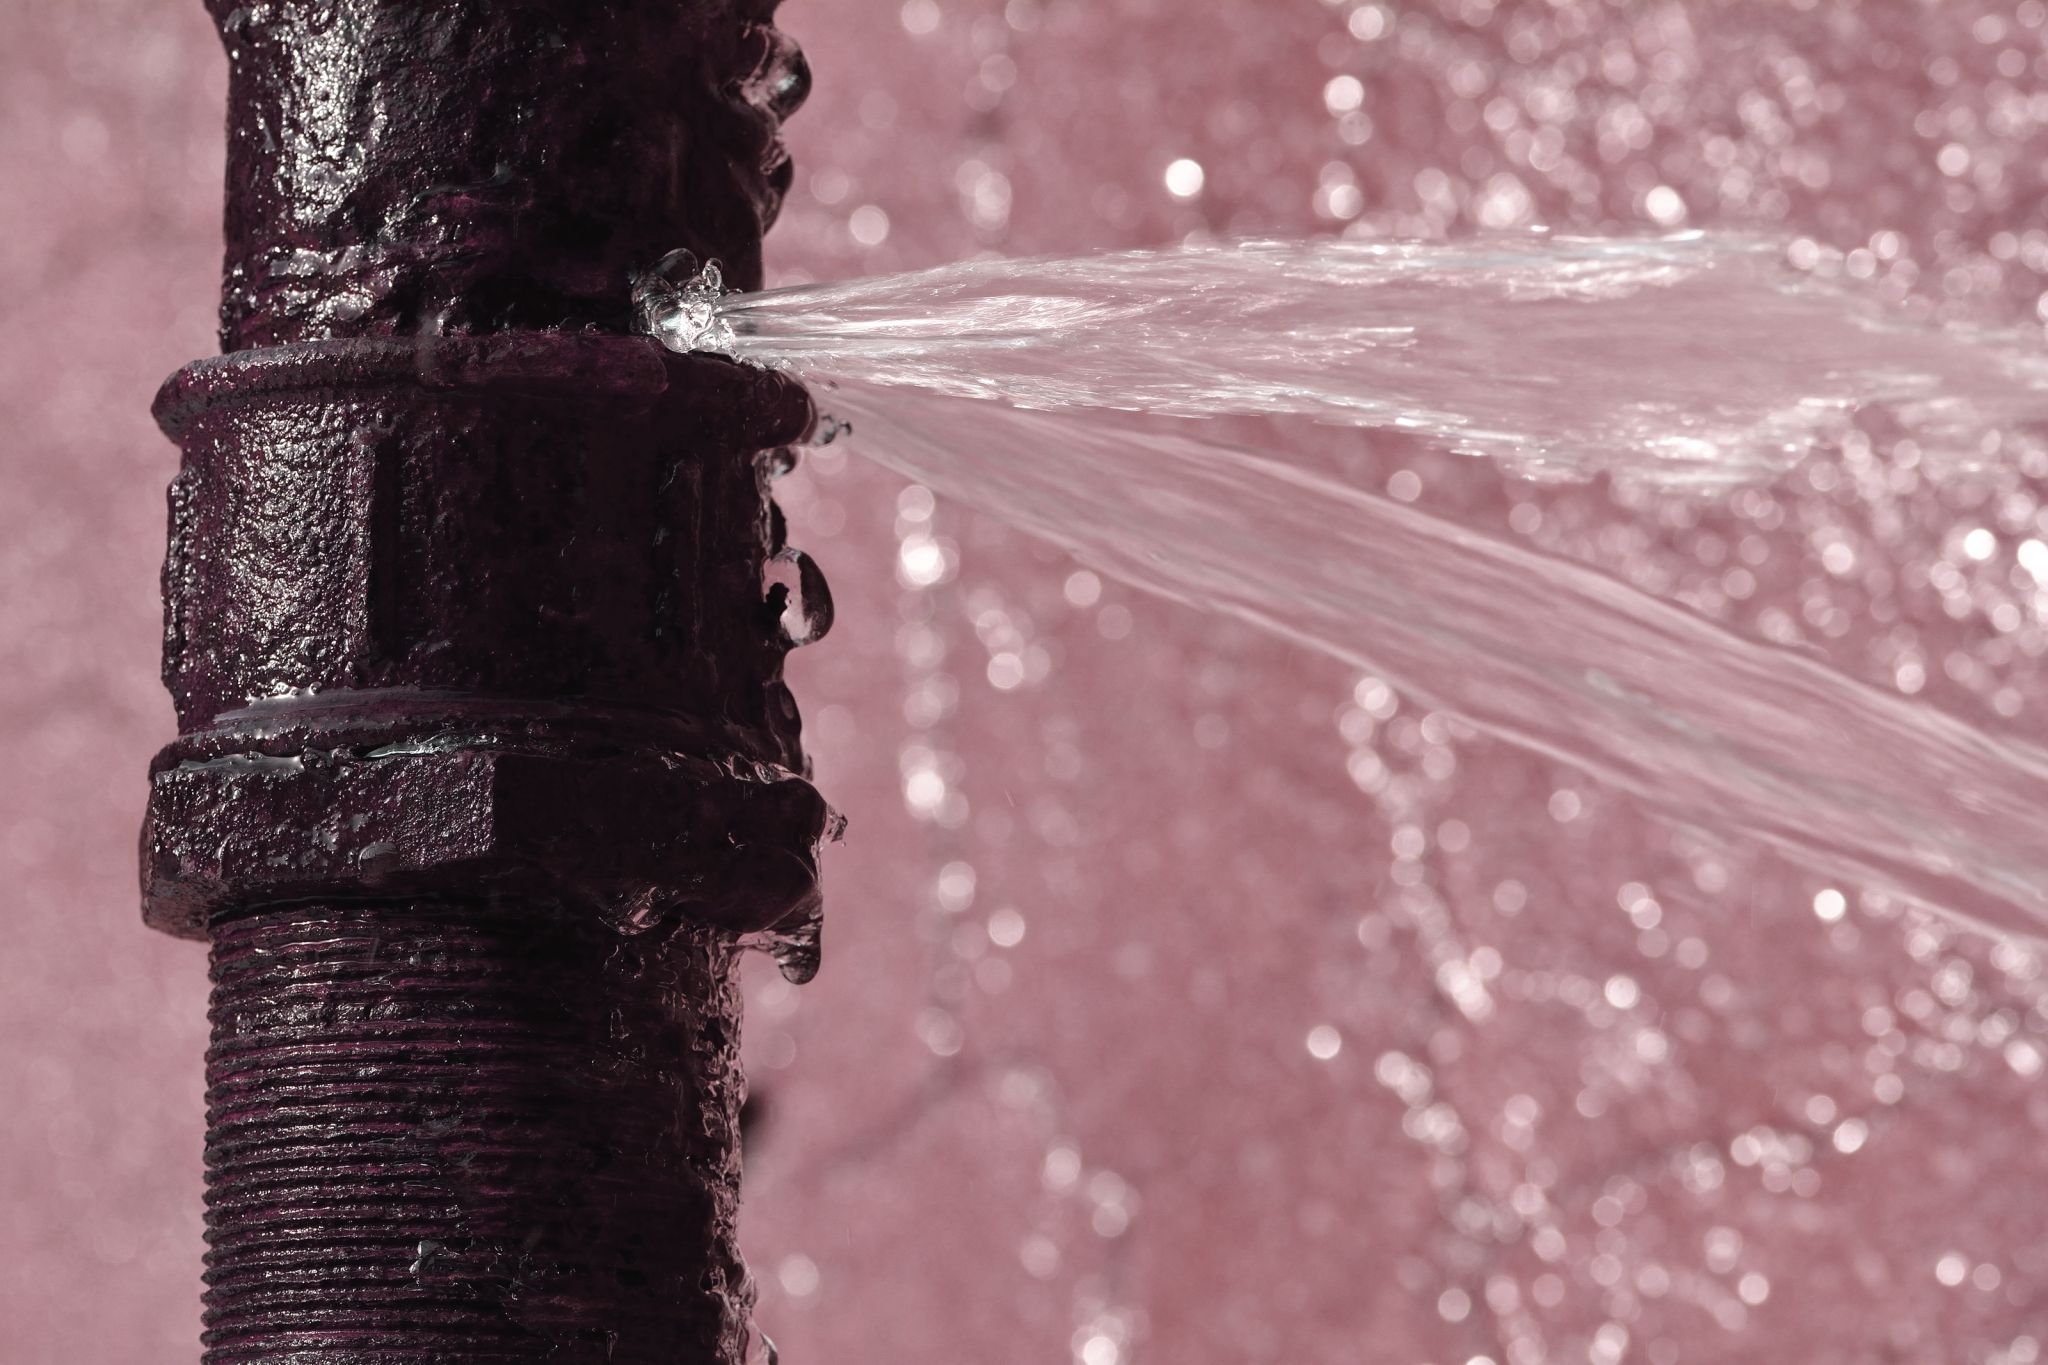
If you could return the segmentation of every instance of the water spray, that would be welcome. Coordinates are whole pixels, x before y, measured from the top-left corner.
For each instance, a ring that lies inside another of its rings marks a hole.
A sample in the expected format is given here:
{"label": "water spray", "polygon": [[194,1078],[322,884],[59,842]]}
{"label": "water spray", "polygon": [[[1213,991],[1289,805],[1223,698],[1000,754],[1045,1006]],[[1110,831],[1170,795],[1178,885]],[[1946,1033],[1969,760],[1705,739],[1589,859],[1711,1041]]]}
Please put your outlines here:
{"label": "water spray", "polygon": [[[2048,800],[2048,753],[1738,632],[1591,569],[1346,482],[1326,427],[1395,430],[1542,480],[1607,477],[1643,492],[1691,497],[1772,483],[1882,411],[1910,431],[1930,476],[1968,475],[2003,449],[2002,429],[2048,417],[2048,361],[2036,336],[1916,320],[1863,289],[1793,269],[1785,244],[1751,234],[1695,233],[1582,238],[1540,232],[1436,242],[1355,240],[1209,242],[1071,257],[983,258],[907,273],[749,293],[679,251],[640,281],[639,325],[675,352],[722,355],[804,380],[860,432],[852,448],[926,488],[1049,540],[1101,572],[1176,601],[1231,616],[1352,665],[1498,737],[1571,764],[1687,829],[1723,826],[1827,875],[1847,876],[2000,932],[2039,933],[2048,920],[2048,859],[2027,814]],[[1263,446],[1238,444],[1214,418],[1292,419]]]}

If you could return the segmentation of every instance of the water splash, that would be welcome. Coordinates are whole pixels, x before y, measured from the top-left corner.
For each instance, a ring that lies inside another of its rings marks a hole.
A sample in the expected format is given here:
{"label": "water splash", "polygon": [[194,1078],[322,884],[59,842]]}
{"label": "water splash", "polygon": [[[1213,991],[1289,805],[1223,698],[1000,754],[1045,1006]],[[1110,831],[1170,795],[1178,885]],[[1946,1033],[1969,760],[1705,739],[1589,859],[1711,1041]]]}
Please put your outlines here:
{"label": "water splash", "polygon": [[701,351],[730,353],[735,342],[729,323],[719,314],[719,301],[725,296],[722,268],[717,260],[701,265],[693,252],[683,249],[669,253],[651,268],[633,276],[631,297],[638,327],[678,353]]}
{"label": "water splash", "polygon": [[1714,486],[1771,476],[1844,429],[1851,413],[1877,403],[1897,408],[1935,460],[1968,461],[1999,425],[2048,415],[2048,361],[2035,338],[1917,323],[1866,289],[1792,269],[1779,241],[1699,232],[1659,237],[1603,238],[1526,235],[1431,243],[1365,240],[1208,244],[1067,258],[984,259],[908,274],[723,296],[701,279],[651,329],[678,349],[713,350],[815,379],[857,381],[1044,410],[1122,410],[1183,417],[1266,415],[1412,431],[1538,477],[1581,477],[1602,471],[1670,486]]}

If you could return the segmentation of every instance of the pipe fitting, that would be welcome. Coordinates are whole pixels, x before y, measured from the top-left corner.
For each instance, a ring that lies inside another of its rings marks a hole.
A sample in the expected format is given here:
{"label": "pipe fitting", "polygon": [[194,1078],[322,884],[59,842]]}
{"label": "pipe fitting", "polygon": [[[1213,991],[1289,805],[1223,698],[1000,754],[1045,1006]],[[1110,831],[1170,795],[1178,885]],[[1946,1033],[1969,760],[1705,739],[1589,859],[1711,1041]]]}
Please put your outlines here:
{"label": "pipe fitting", "polygon": [[672,356],[643,339],[539,333],[469,339],[331,341],[243,352],[190,366],[165,385],[157,415],[186,455],[172,494],[165,675],[188,731],[156,758],[145,838],[145,913],[154,926],[189,937],[234,905],[353,893],[520,892],[558,897],[614,916],[682,914],[733,933],[777,932],[815,911],[818,846],[833,818],[803,774],[794,707],[782,682],[781,590],[763,587],[763,566],[780,550],[754,452],[800,438],[813,420],[808,397],[783,378],[710,358]]}

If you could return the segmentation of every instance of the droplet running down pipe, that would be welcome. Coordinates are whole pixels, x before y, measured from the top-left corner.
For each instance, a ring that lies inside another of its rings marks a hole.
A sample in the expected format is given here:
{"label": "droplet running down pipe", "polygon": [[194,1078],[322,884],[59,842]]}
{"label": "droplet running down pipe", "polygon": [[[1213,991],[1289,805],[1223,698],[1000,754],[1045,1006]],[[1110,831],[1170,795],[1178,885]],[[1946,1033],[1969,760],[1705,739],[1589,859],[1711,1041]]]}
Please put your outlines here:
{"label": "droplet running down pipe", "polygon": [[231,63],[223,353],[169,380],[155,411],[184,454],[171,490],[164,670],[182,733],[154,762],[143,852],[145,915],[155,927],[212,943],[205,1359],[212,1365],[539,1361],[732,1365],[746,1352],[751,1292],[735,1246],[738,1105],[736,952],[750,935],[802,945],[817,921],[817,847],[833,817],[806,779],[795,706],[783,682],[782,587],[763,593],[764,564],[787,557],[757,453],[801,438],[813,411],[796,384],[714,358],[673,356],[631,333],[631,273],[680,243],[757,287],[761,240],[790,177],[777,132],[809,78],[763,1],[210,0]]}

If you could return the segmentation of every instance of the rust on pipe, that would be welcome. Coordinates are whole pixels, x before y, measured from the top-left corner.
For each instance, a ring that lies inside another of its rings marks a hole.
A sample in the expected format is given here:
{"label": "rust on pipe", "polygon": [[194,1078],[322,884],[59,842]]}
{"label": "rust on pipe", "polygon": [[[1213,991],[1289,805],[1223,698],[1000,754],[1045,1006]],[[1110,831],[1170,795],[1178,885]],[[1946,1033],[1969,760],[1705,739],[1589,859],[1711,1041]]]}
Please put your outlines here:
{"label": "rust on pipe", "polygon": [[164,667],[181,733],[154,761],[143,851],[144,915],[155,927],[212,943],[205,1358],[212,1365],[366,1365],[370,1362],[737,1362],[747,1349],[751,1291],[733,1239],[739,1176],[736,954],[750,935],[783,941],[794,974],[814,969],[818,846],[835,819],[810,784],[783,667],[782,590],[763,591],[764,562],[785,553],[758,453],[802,438],[814,414],[789,381],[630,337],[630,275],[681,244],[758,285],[760,242],[790,175],[776,130],[807,88],[802,59],[750,0],[264,0],[212,2],[231,62],[223,355],[188,366],[163,387],[156,416],[184,455],[171,489]]}

